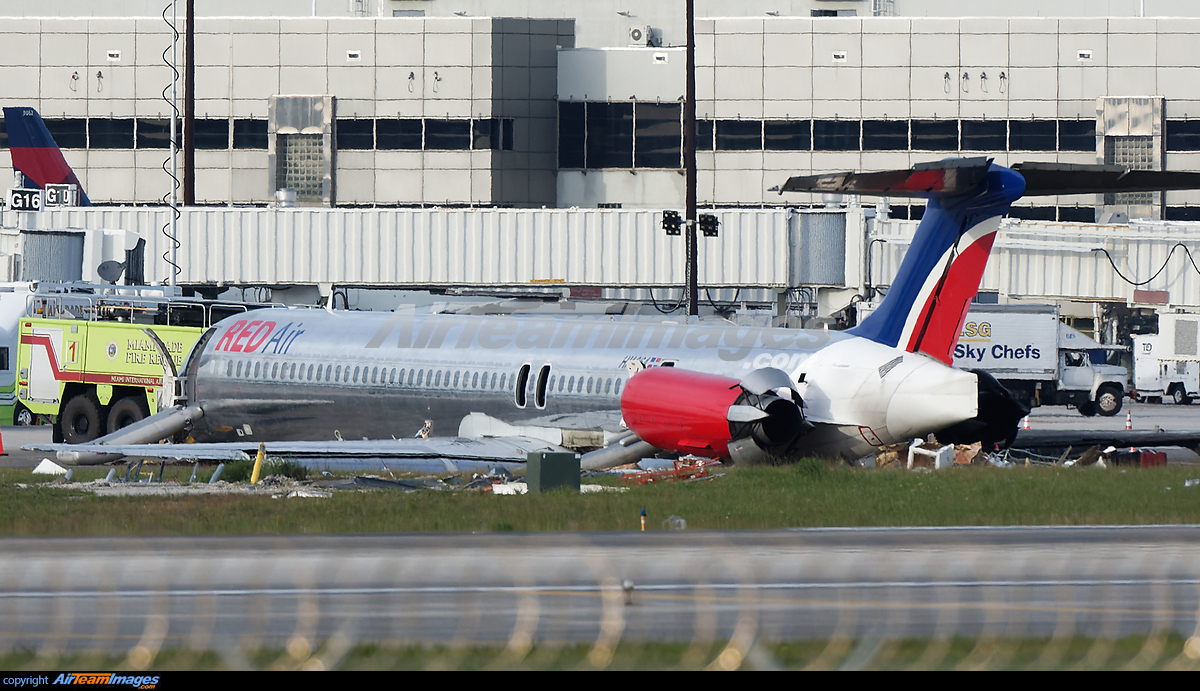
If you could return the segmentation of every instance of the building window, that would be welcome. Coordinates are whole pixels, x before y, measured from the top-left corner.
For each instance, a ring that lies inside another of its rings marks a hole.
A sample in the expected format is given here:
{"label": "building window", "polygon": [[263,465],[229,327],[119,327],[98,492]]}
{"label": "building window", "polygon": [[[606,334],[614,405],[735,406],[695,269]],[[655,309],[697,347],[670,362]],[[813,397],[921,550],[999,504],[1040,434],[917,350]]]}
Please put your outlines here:
{"label": "building window", "polygon": [[479,150],[494,150],[500,148],[500,120],[496,119],[472,120],[472,149]]}
{"label": "building window", "polygon": [[862,123],[862,144],[863,150],[877,151],[894,150],[907,150],[909,146],[909,127],[907,121],[873,121],[869,120]]}
{"label": "building window", "polygon": [[1056,221],[1056,207],[1021,207],[1015,206],[1010,209],[1008,216],[1012,218],[1025,220]]}
{"label": "building window", "polygon": [[1007,121],[984,121],[962,120],[961,125],[961,150],[968,151],[1006,151],[1008,147],[1007,138]]}
{"label": "building window", "polygon": [[193,130],[196,150],[229,150],[229,123],[228,119],[196,119]]}
{"label": "building window", "polygon": [[289,188],[295,190],[297,202],[321,202],[323,197],[324,161],[323,134],[279,134],[277,138],[277,147],[275,184],[277,188]]}
{"label": "building window", "polygon": [[1165,133],[1166,147],[1168,151],[1200,151],[1200,120],[1192,121],[1176,121],[1168,120],[1165,124]]}
{"label": "building window", "polygon": [[820,151],[847,151],[860,150],[860,122],[838,120],[834,121],[822,120],[814,120],[813,125],[813,149]]}
{"label": "building window", "polygon": [[1056,132],[1056,121],[1033,120],[1029,121],[1011,120],[1009,124],[1010,139],[1009,140],[1009,151],[1053,151],[1057,149]]}
{"label": "building window", "polygon": [[1095,120],[1059,120],[1058,124],[1059,128],[1059,143],[1058,147],[1060,151],[1079,151],[1094,152],[1096,148]]}
{"label": "building window", "polygon": [[585,168],[585,104],[572,102],[559,102],[559,131],[558,150],[559,168]]}
{"label": "building window", "polygon": [[807,120],[795,121],[775,121],[769,120],[764,122],[764,149],[775,151],[807,151],[812,149],[811,122]]}
{"label": "building window", "polygon": [[634,136],[634,166],[641,168],[662,168],[677,169],[682,167],[682,107],[678,104],[667,104],[663,105],[638,103],[635,107]]}
{"label": "building window", "polygon": [[763,149],[763,122],[758,120],[720,120],[715,123],[716,150],[725,151],[754,151]]}
{"label": "building window", "polygon": [[235,119],[233,123],[233,149],[259,149],[266,150],[268,146],[268,126],[266,120],[248,119]]}
{"label": "building window", "polygon": [[710,120],[696,120],[696,151],[712,151],[714,146],[714,122]]}
{"label": "building window", "polygon": [[1095,211],[1094,207],[1059,207],[1058,212],[1058,221],[1081,223],[1095,223]]}
{"label": "building window", "polygon": [[911,124],[912,140],[911,149],[921,151],[959,151],[958,130],[958,120],[941,121],[913,120]]}
{"label": "building window", "polygon": [[425,119],[425,150],[469,150],[471,146],[471,125],[469,120],[451,120]]}
{"label": "building window", "polygon": [[89,137],[87,146],[91,149],[132,149],[134,144],[134,121],[130,119],[89,119],[88,124]]}
{"label": "building window", "polygon": [[170,119],[136,119],[136,148],[141,149],[170,149]]}
{"label": "building window", "polygon": [[87,119],[73,119],[49,120],[43,120],[56,144],[62,149],[87,149]]}
{"label": "building window", "polygon": [[633,164],[633,103],[587,103],[585,123],[586,129],[585,156],[585,168],[630,168]]}
{"label": "building window", "polygon": [[339,150],[371,150],[375,148],[374,135],[374,119],[337,119],[336,124],[336,145]]}
{"label": "building window", "polygon": [[376,135],[377,139],[376,148],[380,150],[422,150],[423,131],[422,120],[418,119],[381,119],[376,122]]}

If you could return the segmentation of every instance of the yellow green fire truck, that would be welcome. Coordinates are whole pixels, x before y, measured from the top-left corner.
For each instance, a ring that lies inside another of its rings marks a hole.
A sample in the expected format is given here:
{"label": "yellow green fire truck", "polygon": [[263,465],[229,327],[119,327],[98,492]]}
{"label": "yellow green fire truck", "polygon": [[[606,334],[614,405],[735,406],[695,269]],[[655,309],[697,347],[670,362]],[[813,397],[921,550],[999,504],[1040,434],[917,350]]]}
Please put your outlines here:
{"label": "yellow green fire truck", "polygon": [[244,305],[183,298],[149,299],[140,297],[68,294],[30,296],[28,309],[18,324],[15,421],[24,425],[40,417],[54,420],[54,440],[82,444],[138,421],[155,412],[165,370],[159,348],[144,330],[148,329],[159,337],[178,369],[207,326],[244,309]]}

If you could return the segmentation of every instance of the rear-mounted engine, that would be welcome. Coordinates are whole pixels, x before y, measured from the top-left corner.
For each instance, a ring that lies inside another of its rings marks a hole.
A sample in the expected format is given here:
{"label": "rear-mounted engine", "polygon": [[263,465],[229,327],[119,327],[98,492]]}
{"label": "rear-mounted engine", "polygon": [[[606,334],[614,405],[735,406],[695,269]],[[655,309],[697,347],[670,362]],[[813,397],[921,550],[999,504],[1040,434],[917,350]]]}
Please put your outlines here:
{"label": "rear-mounted engine", "polygon": [[659,448],[677,453],[730,458],[739,463],[762,463],[774,456],[782,456],[800,435],[813,428],[804,418],[801,399],[787,374],[775,368],[756,369],[742,381],[670,367],[657,367],[644,370],[631,378],[622,395],[621,408],[626,425],[643,440]]}

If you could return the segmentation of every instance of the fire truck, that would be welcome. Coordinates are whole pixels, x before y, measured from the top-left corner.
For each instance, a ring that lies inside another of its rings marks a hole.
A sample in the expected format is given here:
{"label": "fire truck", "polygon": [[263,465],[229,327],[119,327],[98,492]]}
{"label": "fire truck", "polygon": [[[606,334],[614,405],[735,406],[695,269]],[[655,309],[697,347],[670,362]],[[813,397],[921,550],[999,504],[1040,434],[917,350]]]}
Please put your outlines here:
{"label": "fire truck", "polygon": [[159,341],[179,369],[191,348],[209,325],[251,307],[243,304],[188,298],[162,296],[162,289],[104,287],[90,292],[83,288],[59,293],[25,293],[26,308],[19,320],[13,417],[15,424],[29,424],[40,418],[53,420],[55,442],[84,443],[143,419],[156,411],[164,377],[164,362]]}

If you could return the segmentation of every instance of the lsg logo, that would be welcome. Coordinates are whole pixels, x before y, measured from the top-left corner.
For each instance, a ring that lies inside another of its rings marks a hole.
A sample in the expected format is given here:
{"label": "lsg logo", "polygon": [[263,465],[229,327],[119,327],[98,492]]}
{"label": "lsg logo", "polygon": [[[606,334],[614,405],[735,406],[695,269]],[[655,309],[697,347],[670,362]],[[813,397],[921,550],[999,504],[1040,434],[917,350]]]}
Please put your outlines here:
{"label": "lsg logo", "polygon": [[1153,350],[1153,344],[1145,341],[1142,345],[1142,349],[1143,353],[1151,353]]}

